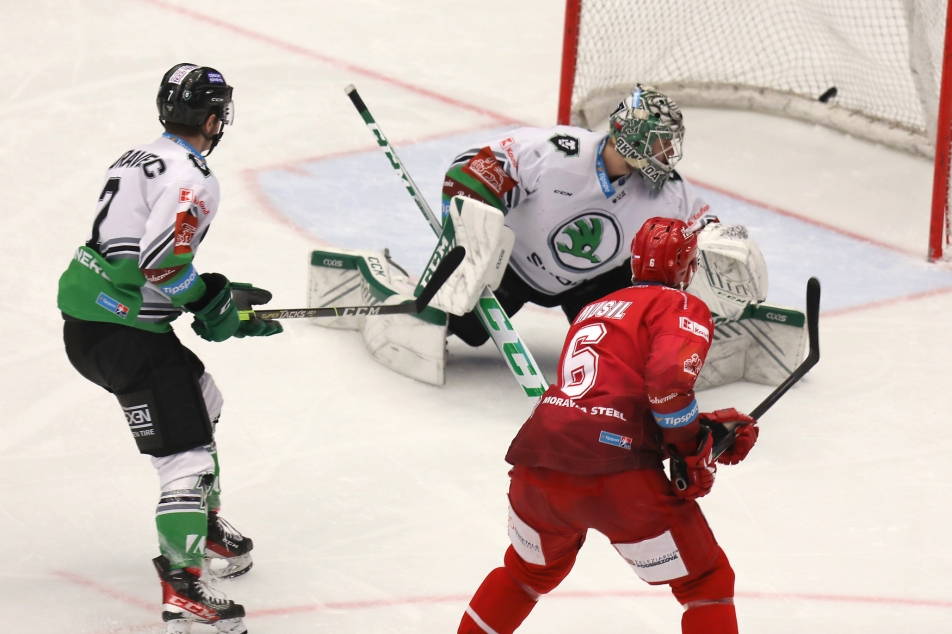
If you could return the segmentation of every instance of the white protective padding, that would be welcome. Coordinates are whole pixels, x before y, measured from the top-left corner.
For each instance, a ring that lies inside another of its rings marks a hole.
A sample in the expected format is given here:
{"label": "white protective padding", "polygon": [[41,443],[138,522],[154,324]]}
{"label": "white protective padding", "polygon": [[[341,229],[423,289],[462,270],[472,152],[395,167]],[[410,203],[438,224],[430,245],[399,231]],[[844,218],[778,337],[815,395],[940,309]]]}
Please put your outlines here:
{"label": "white protective padding", "polygon": [[223,398],[213,378],[208,372],[204,372],[199,381],[209,420],[213,423],[219,418],[223,404]]}
{"label": "white protective padding", "polygon": [[751,382],[775,386],[784,381],[803,359],[808,336],[805,326],[805,315],[801,311],[764,304],[749,306],[737,321],[717,319],[711,347],[695,385],[695,389],[702,390],[743,379]]}
{"label": "white protective padding", "polygon": [[748,234],[746,227],[739,225],[727,225],[713,223],[706,226],[698,235],[699,262],[697,271],[687,291],[705,301],[713,315],[731,320],[739,319],[749,304],[758,304],[766,300],[768,289],[768,277],[766,264],[758,246]]}
{"label": "white protective padding", "polygon": [[151,461],[158,474],[161,491],[198,488],[199,481],[206,474],[214,473],[215,463],[211,454],[206,447],[199,447],[190,450],[162,457],[152,457]]}
{"label": "white protective padding", "polygon": [[656,537],[635,543],[617,543],[613,544],[618,553],[625,559],[640,578],[648,583],[662,583],[686,576],[688,572],[677,546],[670,531],[667,531]]}
{"label": "white protective padding", "polygon": [[[445,381],[445,351],[446,329],[445,317],[442,325],[431,323],[412,315],[401,315],[386,315],[366,318],[361,329],[366,346],[372,357],[386,367],[411,378],[434,385],[442,385]],[[387,304],[405,302],[407,297],[395,295],[383,303]]]}
{"label": "white protective padding", "polygon": [[525,561],[532,564],[543,566],[546,562],[541,544],[541,538],[538,532],[523,521],[510,506],[508,510],[508,532],[510,540],[517,554]]}
{"label": "white protective padding", "polygon": [[[359,331],[372,357],[383,365],[403,375],[431,384],[440,385],[444,383],[446,326],[446,313],[429,306],[421,315],[350,316],[331,318],[317,318],[310,320],[320,326]],[[373,305],[384,303],[398,303],[413,299],[412,286],[402,275],[393,275],[385,257],[375,252],[338,249],[325,249],[312,252],[309,284],[308,307]]]}
{"label": "white protective padding", "polygon": [[433,298],[431,305],[443,311],[461,316],[472,310],[486,285],[495,289],[501,280],[510,256],[514,238],[512,230],[504,226],[504,215],[497,209],[478,201],[463,197],[453,197],[448,207],[448,215],[438,244],[421,279],[424,283],[451,246],[463,246],[466,250],[465,259]]}

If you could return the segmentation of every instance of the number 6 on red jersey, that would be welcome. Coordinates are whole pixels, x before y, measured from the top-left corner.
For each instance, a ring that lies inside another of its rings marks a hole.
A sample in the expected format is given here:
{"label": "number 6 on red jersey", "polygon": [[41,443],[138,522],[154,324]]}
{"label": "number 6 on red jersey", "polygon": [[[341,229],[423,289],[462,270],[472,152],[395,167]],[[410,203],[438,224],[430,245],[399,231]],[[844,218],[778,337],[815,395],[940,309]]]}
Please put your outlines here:
{"label": "number 6 on red jersey", "polygon": [[560,390],[571,399],[581,398],[595,383],[597,375],[599,358],[597,353],[589,347],[598,343],[607,333],[606,325],[599,323],[593,323],[578,330],[572,338],[565,350],[560,369],[561,381]]}

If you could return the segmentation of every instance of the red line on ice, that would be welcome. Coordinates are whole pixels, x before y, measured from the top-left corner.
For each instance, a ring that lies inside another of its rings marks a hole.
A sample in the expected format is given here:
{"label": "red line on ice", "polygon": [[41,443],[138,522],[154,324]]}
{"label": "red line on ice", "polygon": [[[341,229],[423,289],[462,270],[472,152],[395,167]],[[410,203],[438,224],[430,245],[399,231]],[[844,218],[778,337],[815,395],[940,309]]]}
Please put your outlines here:
{"label": "red line on ice", "polygon": [[[323,247],[334,246],[293,222],[274,204],[261,188],[258,176],[261,172],[276,170],[283,170],[297,174],[307,174],[299,166],[308,163],[366,153],[371,153],[379,149],[379,145],[374,144],[354,149],[341,150],[293,160],[267,166],[251,168],[243,170],[244,179],[254,199],[269,215],[301,236]],[[464,130],[457,130],[418,137],[399,143],[399,145],[409,145],[444,138],[461,135],[492,128],[497,126],[481,126]],[[395,182],[395,192],[404,186]]]}
{"label": "red line on ice", "polygon": [[[456,603],[465,604],[471,596],[460,594],[331,602],[307,604],[253,610],[248,611],[248,618],[257,618],[307,613],[317,613],[340,610],[360,610],[411,605]],[[867,596],[831,595],[812,593],[777,593],[742,591],[735,594],[736,598],[773,601],[809,601],[854,604],[876,604],[947,609],[952,609],[952,600]],[[80,575],[66,571],[54,571],[53,574],[74,584],[89,588],[119,601],[145,610],[158,612],[159,604],[146,601],[113,589],[106,585]],[[668,600],[672,597],[668,592],[639,590],[605,591],[556,591],[550,597],[556,599],[619,598],[663,598]],[[154,626],[132,625],[119,627],[99,633],[106,634],[140,631]]]}
{"label": "red line on ice", "polygon": [[144,2],[232,32],[239,35],[271,45],[289,52],[297,54],[404,89],[440,102],[479,114],[507,124],[518,124],[515,119],[468,102],[452,98],[434,91],[388,76],[376,71],[325,55],[301,46],[221,20],[217,18],[167,3],[160,0],[141,0]]}
{"label": "red line on ice", "polygon": [[[412,597],[401,599],[388,599],[319,603],[249,611],[249,617],[275,616],[336,610],[357,610],[434,603],[464,603],[471,599],[470,595],[447,595],[437,596]],[[928,607],[952,609],[952,600],[911,599],[892,597],[858,596],[794,593],[738,592],[734,595],[741,599],[770,600],[789,600],[847,603],[899,605],[914,607]],[[565,599],[608,598],[612,597],[627,598],[658,598],[671,599],[669,592],[632,591],[555,591],[549,598]]]}
{"label": "red line on ice", "polygon": [[100,593],[115,599],[119,601],[145,610],[154,611],[157,607],[155,603],[145,601],[134,596],[126,594],[96,581],[68,571],[56,570],[51,573],[71,583],[93,589]]}
{"label": "red line on ice", "polygon": [[903,254],[916,256],[920,254],[924,260],[926,255],[917,253],[852,232],[819,220],[744,196],[717,186],[693,179],[689,179],[691,183],[752,205],[771,211],[780,215],[793,218],[828,230],[850,238]]}
{"label": "red line on ice", "polygon": [[952,286],[909,295],[890,298],[862,305],[847,307],[830,311],[825,311],[821,313],[824,317],[833,317],[865,310],[883,307],[923,299],[945,295],[952,293]]}

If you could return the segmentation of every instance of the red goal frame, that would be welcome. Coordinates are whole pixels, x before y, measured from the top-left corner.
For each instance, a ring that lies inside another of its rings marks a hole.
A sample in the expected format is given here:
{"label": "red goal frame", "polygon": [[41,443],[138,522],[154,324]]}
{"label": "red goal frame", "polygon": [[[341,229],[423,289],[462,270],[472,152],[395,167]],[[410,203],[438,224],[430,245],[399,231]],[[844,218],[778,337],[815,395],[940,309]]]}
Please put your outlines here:
{"label": "red goal frame", "polygon": [[[952,146],[952,61],[952,0],[950,0],[946,13],[946,22],[935,150],[934,174],[927,257],[929,261],[952,260],[952,245],[949,240],[952,227],[950,219],[950,177]],[[571,118],[572,95],[574,90],[582,6],[583,0],[566,0],[557,124],[570,126]]]}

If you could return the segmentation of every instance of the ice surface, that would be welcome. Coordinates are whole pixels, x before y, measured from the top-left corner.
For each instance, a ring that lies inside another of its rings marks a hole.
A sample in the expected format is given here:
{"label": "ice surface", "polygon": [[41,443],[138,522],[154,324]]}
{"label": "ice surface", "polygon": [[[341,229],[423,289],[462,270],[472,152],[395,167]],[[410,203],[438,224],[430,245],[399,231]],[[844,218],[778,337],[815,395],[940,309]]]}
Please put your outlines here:
{"label": "ice surface", "polygon": [[[342,90],[354,82],[431,201],[445,158],[477,136],[513,124],[552,125],[555,114],[563,7],[558,2],[489,0],[474,6],[433,0],[325,2],[143,0],[42,1],[1,5],[0,188],[2,195],[1,307],[6,317],[0,352],[0,627],[30,634],[160,632],[153,515],[158,488],[148,459],[137,454],[113,398],[76,375],[64,356],[55,299],[57,278],[89,229],[104,169],[130,146],[158,136],[153,97],[158,77],[175,62],[190,61],[216,66],[235,87],[238,119],[210,160],[222,183],[223,206],[198,260],[198,268],[267,287],[286,306],[304,301],[309,250],[355,236],[392,249],[400,263],[411,262],[432,238]],[[737,573],[737,608],[742,631],[790,634],[805,632],[886,633],[952,630],[952,493],[944,461],[952,449],[952,340],[947,326],[952,305],[948,270],[923,265],[931,170],[929,163],[803,124],[747,113],[690,110],[683,173],[708,187],[711,202],[750,226],[771,264],[772,301],[800,305],[804,277],[815,273],[824,281],[821,364],[765,416],[761,441],[744,465],[721,469],[715,490],[701,505]],[[435,388],[395,375],[369,359],[358,336],[290,321],[281,337],[211,344],[197,339],[183,321],[176,331],[212,371],[226,398],[220,431],[225,517],[256,540],[254,571],[220,587],[247,607],[251,632],[451,632],[482,576],[500,563],[506,542],[506,447],[530,407],[491,346],[473,350],[451,340],[446,387]],[[539,605],[520,632],[678,632],[680,608],[666,591],[642,584],[601,536],[591,535],[570,578]],[[566,325],[560,311],[526,308],[513,321],[544,369],[552,376]],[[770,391],[764,386],[737,384],[700,394],[701,406],[750,409]]]}

